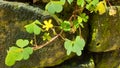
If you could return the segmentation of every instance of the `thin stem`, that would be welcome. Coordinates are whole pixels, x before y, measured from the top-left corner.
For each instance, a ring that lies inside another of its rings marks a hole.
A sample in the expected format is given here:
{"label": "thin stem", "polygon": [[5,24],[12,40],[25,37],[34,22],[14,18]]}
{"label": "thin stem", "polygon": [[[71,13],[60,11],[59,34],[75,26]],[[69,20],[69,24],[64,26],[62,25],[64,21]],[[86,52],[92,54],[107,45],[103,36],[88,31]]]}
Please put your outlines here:
{"label": "thin stem", "polygon": [[38,47],[33,47],[33,50],[37,50],[40,49],[49,44],[59,37],[59,34],[54,37],[49,41],[44,44],[40,45],[36,46]]}
{"label": "thin stem", "polygon": [[35,46],[34,48],[33,46],[33,50],[37,50],[42,48],[47,45],[54,41],[56,39],[62,34],[63,30],[61,32],[54,37],[49,41],[44,44]]}
{"label": "thin stem", "polygon": [[111,6],[112,6],[110,2],[108,1],[110,0],[106,0],[111,8]]}
{"label": "thin stem", "polygon": [[34,33],[34,41],[36,48],[37,46],[36,35]]}
{"label": "thin stem", "polygon": [[61,34],[60,36],[64,41],[65,39]]}

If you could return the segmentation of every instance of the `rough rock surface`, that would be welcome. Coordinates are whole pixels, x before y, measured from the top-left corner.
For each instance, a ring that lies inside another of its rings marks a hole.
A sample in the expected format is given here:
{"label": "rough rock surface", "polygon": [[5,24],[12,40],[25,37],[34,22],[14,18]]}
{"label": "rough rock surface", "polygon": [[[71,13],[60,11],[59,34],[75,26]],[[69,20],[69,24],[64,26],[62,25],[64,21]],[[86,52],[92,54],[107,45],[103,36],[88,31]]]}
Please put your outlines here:
{"label": "rough rock surface", "polygon": [[[38,20],[42,22],[43,20],[43,19],[47,18],[51,18],[52,17],[48,16],[49,14],[38,8],[33,7],[26,4],[14,2],[0,2],[0,54],[1,52],[0,57],[0,68],[35,68],[42,67],[53,66],[59,64],[68,58],[68,55],[67,57],[66,52],[63,46],[63,40],[59,39],[59,38],[49,45],[41,49],[34,52],[31,56],[29,60],[21,61],[22,62],[17,62],[14,66],[10,67],[8,67],[6,66],[4,60],[5,62],[5,57],[8,49],[9,47],[15,45],[16,40],[20,38],[25,39],[30,39],[28,40],[32,39],[33,35],[29,34],[25,31],[24,26],[29,23],[31,23],[35,20],[37,19]],[[41,38],[40,40],[38,36],[38,42],[41,42]]]}
{"label": "rough rock surface", "polygon": [[93,52],[104,52],[118,49],[119,47],[120,49],[120,6],[117,6],[117,14],[113,16],[110,16],[107,11],[106,13],[102,15],[94,14],[93,15],[90,20],[91,29],[90,33],[91,31],[91,36],[92,36],[89,46],[89,48],[88,49]]}
{"label": "rough rock surface", "polygon": [[97,53],[94,55],[95,67],[96,68],[120,68],[120,50],[114,50],[116,51],[105,52],[101,53]]}

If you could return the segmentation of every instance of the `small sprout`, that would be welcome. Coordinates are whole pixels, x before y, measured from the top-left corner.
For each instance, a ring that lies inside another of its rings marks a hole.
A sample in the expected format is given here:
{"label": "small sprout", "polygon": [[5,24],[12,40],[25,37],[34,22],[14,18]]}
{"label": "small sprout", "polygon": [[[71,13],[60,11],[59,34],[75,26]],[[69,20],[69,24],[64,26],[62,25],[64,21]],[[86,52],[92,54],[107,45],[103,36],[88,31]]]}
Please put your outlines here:
{"label": "small sprout", "polygon": [[65,31],[70,31],[71,27],[70,26],[70,22],[68,21],[63,21],[61,24],[60,28]]}
{"label": "small sprout", "polygon": [[48,34],[50,33],[44,33],[43,37],[42,35],[43,41],[48,40],[52,39],[50,38],[52,37]]}

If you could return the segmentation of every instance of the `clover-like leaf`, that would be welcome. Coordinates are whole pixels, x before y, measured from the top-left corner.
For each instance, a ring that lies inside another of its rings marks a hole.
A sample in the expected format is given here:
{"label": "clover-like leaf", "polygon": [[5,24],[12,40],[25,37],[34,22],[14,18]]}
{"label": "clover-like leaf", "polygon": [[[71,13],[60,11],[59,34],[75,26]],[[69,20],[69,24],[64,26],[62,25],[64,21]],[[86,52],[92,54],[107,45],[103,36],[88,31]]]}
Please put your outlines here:
{"label": "clover-like leaf", "polygon": [[83,0],[77,0],[77,5],[81,6],[82,8],[85,4],[85,1]]}
{"label": "clover-like leaf", "polygon": [[81,51],[77,51],[76,54],[79,56],[81,56],[82,52]]}
{"label": "clover-like leaf", "polygon": [[28,56],[33,53],[33,49],[30,47],[26,47],[25,49],[24,47],[23,54],[23,59],[26,60],[30,57]]}
{"label": "clover-like leaf", "polygon": [[78,19],[78,23],[83,29],[84,27],[82,22],[83,20],[79,15],[77,19]]}
{"label": "clover-like leaf", "polygon": [[25,51],[23,51],[22,55],[23,53],[23,59],[26,60],[29,58],[29,54]]}
{"label": "clover-like leaf", "polygon": [[10,52],[12,53],[8,53],[5,59],[5,63],[7,66],[11,66],[15,64],[16,59],[14,55],[13,57],[14,53]]}
{"label": "clover-like leaf", "polygon": [[66,0],[60,0],[60,1],[62,4],[63,6],[65,4]]}
{"label": "clover-like leaf", "polygon": [[93,1],[89,0],[86,0],[87,4],[86,5],[86,9],[87,9],[92,13],[93,11],[97,11],[95,9],[97,4],[99,3],[99,0],[91,0]]}
{"label": "clover-like leaf", "polygon": [[37,24],[42,25],[40,21],[39,20],[35,20],[33,23]]}
{"label": "clover-like leaf", "polygon": [[19,39],[16,41],[16,45],[21,48],[22,48],[28,45],[29,43],[29,41],[27,40]]}
{"label": "clover-like leaf", "polygon": [[70,31],[71,27],[70,29],[70,22],[69,21],[66,21],[62,22],[60,28],[61,26],[61,30],[62,29],[65,31]]}
{"label": "clover-like leaf", "polygon": [[76,29],[79,28],[79,24],[78,20],[73,20],[73,24]]}
{"label": "clover-like leaf", "polygon": [[87,3],[90,3],[92,1],[90,0],[86,0]]}
{"label": "clover-like leaf", "polygon": [[93,0],[92,3],[95,7],[99,2],[99,0]]}
{"label": "clover-like leaf", "polygon": [[32,26],[34,27],[34,34],[39,35],[41,31],[40,27],[36,25]]}
{"label": "clover-like leaf", "polygon": [[70,54],[72,51],[72,46],[73,48],[72,43],[72,41],[68,39],[66,39],[64,45],[64,46],[67,51],[67,55],[71,55]]}
{"label": "clover-like leaf", "polygon": [[74,42],[73,51],[74,52],[79,56],[81,55],[81,51],[84,49],[85,43],[84,39],[79,36],[77,36]]}
{"label": "clover-like leaf", "polygon": [[22,60],[23,56],[22,55],[22,49],[17,47],[16,47],[12,46],[14,47],[10,47],[9,52],[8,50],[7,55],[5,59],[5,64],[9,66],[10,66],[14,65],[16,61],[18,61]]}
{"label": "clover-like leaf", "polygon": [[34,23],[30,24],[29,24],[25,26],[27,32],[29,33],[33,33],[34,31],[34,26],[33,28],[34,24]]}
{"label": "clover-like leaf", "polygon": [[41,28],[36,24],[40,24],[38,25],[42,24],[37,20],[32,23],[25,26],[27,32],[29,33],[33,33],[37,35],[39,35],[41,31]]}
{"label": "clover-like leaf", "polygon": [[80,16],[84,22],[87,22],[89,18],[85,13],[82,13]]}
{"label": "clover-like leaf", "polygon": [[32,54],[33,53],[33,49],[31,47],[27,47],[23,49],[25,50],[24,51],[28,53],[28,54]]}
{"label": "clover-like leaf", "polygon": [[63,2],[61,1],[52,1],[48,3],[45,8],[49,13],[54,14],[56,11],[58,13],[62,11],[63,7],[62,4],[63,6]]}

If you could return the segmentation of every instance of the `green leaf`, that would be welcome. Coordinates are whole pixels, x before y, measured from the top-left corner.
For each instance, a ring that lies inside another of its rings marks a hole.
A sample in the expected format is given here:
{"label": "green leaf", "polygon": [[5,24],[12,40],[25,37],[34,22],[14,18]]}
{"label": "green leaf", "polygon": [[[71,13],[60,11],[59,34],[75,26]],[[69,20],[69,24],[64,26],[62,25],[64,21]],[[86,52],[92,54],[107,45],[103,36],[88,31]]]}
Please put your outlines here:
{"label": "green leaf", "polygon": [[99,0],[93,0],[92,3],[95,7],[99,2]]}
{"label": "green leaf", "polygon": [[33,23],[41,25],[41,22],[39,20],[35,20]]}
{"label": "green leaf", "polygon": [[93,1],[89,0],[85,0],[87,1],[86,8],[87,9],[92,12],[95,11],[97,10],[95,10],[97,5],[99,2],[99,0],[91,0]]}
{"label": "green leaf", "polygon": [[28,53],[28,54],[32,54],[33,53],[33,49],[31,47],[27,47],[23,49],[25,50],[24,51]]}
{"label": "green leaf", "polygon": [[34,34],[39,35],[41,31],[41,28],[39,26],[35,25],[33,26],[34,28]]}
{"label": "green leaf", "polygon": [[14,55],[12,56],[14,56],[16,61],[18,61],[22,60],[23,56],[22,55],[23,49],[21,48],[16,47],[12,46],[14,47],[10,47],[10,49],[8,53],[11,54],[9,53],[14,53]]}
{"label": "green leaf", "polygon": [[90,3],[92,1],[90,0],[86,0],[87,3]]}
{"label": "green leaf", "polygon": [[61,5],[64,5],[66,1],[67,0],[60,0],[60,2],[64,3]]}
{"label": "green leaf", "polygon": [[63,5],[62,7],[63,3],[64,2],[58,1],[52,1],[48,3],[45,8],[49,13],[54,14],[56,11],[58,13],[62,11],[63,9]]}
{"label": "green leaf", "polygon": [[5,59],[5,63],[7,66],[11,66],[15,64],[16,61],[18,61],[22,60],[23,56],[22,55],[22,49],[17,47],[10,47],[9,52],[8,50],[7,55]]}
{"label": "green leaf", "polygon": [[79,56],[81,56],[82,52],[81,51],[77,51],[76,54]]}
{"label": "green leaf", "polygon": [[79,15],[78,18],[78,23],[83,29],[84,27],[82,21],[82,19]]}
{"label": "green leaf", "polygon": [[29,58],[29,54],[25,51],[23,51],[22,55],[23,53],[23,59],[26,60]]}
{"label": "green leaf", "polygon": [[28,40],[18,39],[16,42],[16,44],[17,46],[22,48],[28,45],[29,43],[29,41]]}
{"label": "green leaf", "polygon": [[84,22],[87,22],[89,17],[84,13],[83,12],[80,16]]}
{"label": "green leaf", "polygon": [[74,42],[73,51],[74,52],[79,56],[81,55],[81,50],[83,50],[85,45],[85,43],[84,39],[79,36],[77,36]]}
{"label": "green leaf", "polygon": [[85,41],[82,37],[78,36],[77,36],[75,41],[74,44],[74,45],[79,46],[79,49],[82,50],[83,50],[83,49],[85,45]]}
{"label": "green leaf", "polygon": [[73,24],[76,29],[79,28],[79,24],[78,20],[73,20]]}
{"label": "green leaf", "polygon": [[11,66],[15,64],[16,59],[14,55],[13,57],[14,53],[10,52],[12,53],[8,53],[5,59],[5,63],[7,66]]}
{"label": "green leaf", "polygon": [[78,22],[81,23],[82,23],[82,19],[79,15],[78,17]]}
{"label": "green leaf", "polygon": [[34,23],[30,24],[29,24],[25,26],[27,32],[29,33],[33,33],[34,31]]}
{"label": "green leaf", "polygon": [[90,4],[86,4],[86,9],[90,10],[90,9],[92,5],[92,3],[88,3]]}
{"label": "green leaf", "polygon": [[74,0],[67,0],[70,5],[73,1]]}
{"label": "green leaf", "polygon": [[16,56],[16,61],[19,61],[23,59],[23,57],[22,52],[19,52],[14,55],[12,56]]}
{"label": "green leaf", "polygon": [[85,3],[85,1],[83,0],[77,0],[77,5],[82,6],[80,7],[84,7]]}
{"label": "green leaf", "polygon": [[68,39],[66,39],[64,45],[64,46],[67,51],[67,55],[71,55],[70,54],[72,51],[72,41],[71,41]]}
{"label": "green leaf", "polygon": [[32,23],[25,26],[27,32],[29,33],[33,33],[37,35],[39,35],[41,31],[41,28],[37,25],[35,24],[40,24],[40,22],[36,20],[37,21],[35,21]]}
{"label": "green leaf", "polygon": [[33,49],[31,47],[28,47],[24,48],[22,55],[23,53],[23,59],[26,60],[30,57],[28,56],[33,53]]}
{"label": "green leaf", "polygon": [[60,28],[61,26],[61,30],[62,29],[65,31],[70,31],[70,22],[68,21],[64,21],[63,23],[62,21]]}
{"label": "green leaf", "polygon": [[77,22],[72,21],[74,22],[73,23],[77,29],[79,26],[80,25],[83,29],[84,27],[83,22],[87,22],[89,17],[84,13],[81,13],[83,14],[79,14],[81,15],[77,17]]}

